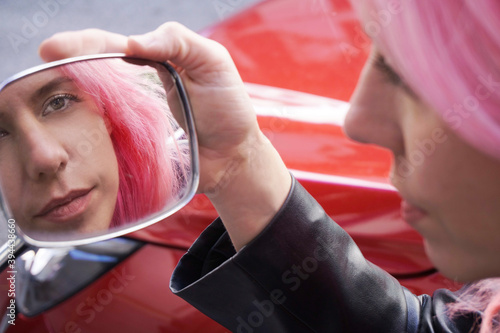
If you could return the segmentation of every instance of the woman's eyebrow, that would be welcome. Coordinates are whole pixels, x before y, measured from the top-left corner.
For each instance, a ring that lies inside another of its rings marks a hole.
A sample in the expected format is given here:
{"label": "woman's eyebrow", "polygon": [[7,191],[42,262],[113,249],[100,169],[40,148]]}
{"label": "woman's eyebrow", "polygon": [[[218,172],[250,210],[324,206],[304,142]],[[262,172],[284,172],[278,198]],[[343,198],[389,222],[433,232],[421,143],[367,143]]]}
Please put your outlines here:
{"label": "woman's eyebrow", "polygon": [[384,56],[380,54],[378,54],[374,62],[376,68],[385,75],[390,82],[394,84],[398,85],[403,83],[403,81],[399,75],[395,72],[393,68],[389,66],[385,60]]}
{"label": "woman's eyebrow", "polygon": [[32,95],[30,99],[34,103],[44,96],[48,94],[55,89],[61,85],[69,82],[70,83],[74,81],[69,77],[65,76],[61,76],[53,79],[46,83],[35,91]]}
{"label": "woman's eyebrow", "polygon": [[421,99],[419,97],[413,90],[400,76],[385,60],[384,55],[378,54],[375,59],[374,62],[375,67],[388,79],[391,84],[401,87],[403,90],[417,100]]}

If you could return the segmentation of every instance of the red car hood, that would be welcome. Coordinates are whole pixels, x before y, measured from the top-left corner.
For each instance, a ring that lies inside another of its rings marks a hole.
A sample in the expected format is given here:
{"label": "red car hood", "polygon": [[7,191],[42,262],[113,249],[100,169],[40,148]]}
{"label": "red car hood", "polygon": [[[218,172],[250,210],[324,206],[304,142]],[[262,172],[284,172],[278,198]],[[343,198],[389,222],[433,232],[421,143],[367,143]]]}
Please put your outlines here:
{"label": "red car hood", "polygon": [[221,43],[229,50],[244,81],[299,91],[346,101],[350,98],[370,49],[370,42],[364,35],[348,0],[271,0],[265,1],[218,24],[203,31],[202,34]]}

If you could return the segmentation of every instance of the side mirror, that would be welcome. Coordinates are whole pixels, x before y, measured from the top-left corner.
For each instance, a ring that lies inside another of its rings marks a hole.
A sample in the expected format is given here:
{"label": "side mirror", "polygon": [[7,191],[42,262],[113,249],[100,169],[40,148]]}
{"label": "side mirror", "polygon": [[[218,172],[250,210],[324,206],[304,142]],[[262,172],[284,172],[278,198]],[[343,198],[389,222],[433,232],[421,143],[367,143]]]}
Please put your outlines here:
{"label": "side mirror", "polygon": [[197,143],[193,119],[186,93],[179,76],[170,64],[126,57],[122,54],[105,54],[67,59],[38,66],[19,73],[0,84],[0,203],[5,219],[11,223],[15,221],[17,233],[27,242],[38,247],[74,246],[112,238],[143,228],[163,219],[177,211],[189,202],[196,192],[199,176]]}

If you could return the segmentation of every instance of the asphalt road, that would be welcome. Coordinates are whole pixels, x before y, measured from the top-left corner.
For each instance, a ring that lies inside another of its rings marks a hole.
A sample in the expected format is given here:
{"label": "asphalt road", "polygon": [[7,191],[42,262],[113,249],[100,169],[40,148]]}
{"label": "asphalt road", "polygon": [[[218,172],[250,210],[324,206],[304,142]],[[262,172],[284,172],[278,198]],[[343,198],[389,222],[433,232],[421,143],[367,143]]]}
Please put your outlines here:
{"label": "asphalt road", "polygon": [[164,22],[172,20],[178,21],[196,31],[215,23],[260,0],[165,0],[131,1],[109,0],[0,0],[0,49],[1,55],[0,76],[3,80],[9,75],[40,62],[37,56],[37,49],[40,42],[44,39],[59,31],[76,30],[87,28],[99,28],[128,35],[142,33],[153,30]]}
{"label": "asphalt road", "polygon": [[[127,35],[148,32],[165,22],[173,20],[177,21],[196,31],[216,23],[261,0],[150,0],[146,1],[94,0],[0,0],[0,81],[19,71],[41,63],[37,53],[37,48],[41,41],[57,32],[90,28],[98,28]],[[0,223],[0,243],[6,238],[6,226]]]}

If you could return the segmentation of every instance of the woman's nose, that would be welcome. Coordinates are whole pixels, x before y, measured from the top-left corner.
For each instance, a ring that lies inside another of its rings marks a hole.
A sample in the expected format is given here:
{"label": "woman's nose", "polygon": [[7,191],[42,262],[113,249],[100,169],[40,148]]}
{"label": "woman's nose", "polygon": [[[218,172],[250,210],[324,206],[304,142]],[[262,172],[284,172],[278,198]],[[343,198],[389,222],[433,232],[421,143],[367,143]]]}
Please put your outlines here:
{"label": "woman's nose", "polygon": [[353,140],[363,143],[371,143],[391,150],[396,154],[402,153],[403,147],[403,143],[401,130],[398,117],[396,89],[374,68],[373,61],[368,61],[363,70],[355,90],[351,98],[351,106],[344,122],[344,132]]}
{"label": "woman's nose", "polygon": [[41,180],[52,177],[67,166],[69,156],[62,144],[53,133],[54,129],[51,130],[39,123],[29,127],[22,136],[25,138],[21,140],[22,147],[19,153],[24,155],[22,159],[24,163],[26,172],[31,179],[36,180]]}

